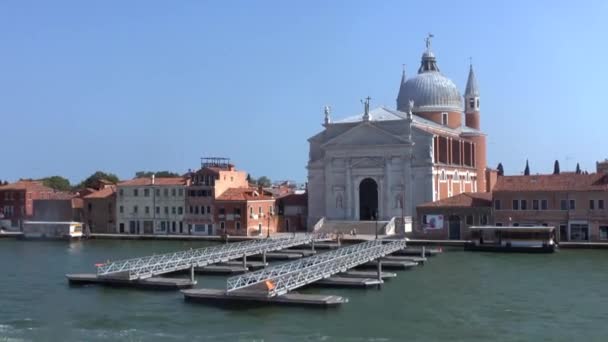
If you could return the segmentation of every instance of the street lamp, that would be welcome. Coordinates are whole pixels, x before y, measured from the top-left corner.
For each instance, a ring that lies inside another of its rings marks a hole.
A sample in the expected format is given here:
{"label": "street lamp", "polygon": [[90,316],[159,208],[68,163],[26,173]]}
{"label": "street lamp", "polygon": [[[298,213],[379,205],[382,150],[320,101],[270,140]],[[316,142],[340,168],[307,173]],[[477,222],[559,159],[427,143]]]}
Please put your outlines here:
{"label": "street lamp", "polygon": [[270,217],[271,213],[269,208],[268,217],[267,234],[267,238],[270,238],[270,223],[271,215]]}

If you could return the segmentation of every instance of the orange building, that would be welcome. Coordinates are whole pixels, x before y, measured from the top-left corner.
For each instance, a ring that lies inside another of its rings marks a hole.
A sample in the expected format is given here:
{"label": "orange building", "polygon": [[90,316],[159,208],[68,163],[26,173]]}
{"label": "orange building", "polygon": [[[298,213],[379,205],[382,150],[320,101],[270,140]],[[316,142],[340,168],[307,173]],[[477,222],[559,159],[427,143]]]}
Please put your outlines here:
{"label": "orange building", "polygon": [[553,175],[507,176],[499,177],[493,192],[493,208],[496,225],[510,225],[514,226],[535,225],[543,225],[554,226],[558,232],[558,241],[599,241],[608,240],[608,174],[601,172],[589,174],[564,173]]}
{"label": "orange building", "polygon": [[[240,220],[235,220],[235,216],[241,216],[241,214],[235,214],[231,203],[229,208],[223,208],[224,211],[229,210],[230,217],[225,212],[222,219],[218,219],[218,206],[217,201],[223,194],[232,189],[249,189],[246,172],[237,170],[233,164],[231,164],[228,158],[201,158],[201,169],[187,174],[191,182],[186,191],[185,216],[185,222],[189,230],[192,234],[203,235],[216,235],[224,233],[224,228],[228,225],[241,233],[241,225],[245,222]],[[238,230],[236,228],[237,222],[240,222]],[[241,208],[243,214],[246,208]],[[231,220],[225,220],[228,216]]]}
{"label": "orange building", "polygon": [[67,196],[74,197],[63,192],[59,192],[53,189],[43,185],[42,181],[26,180],[22,180],[6,185],[0,186],[0,219],[4,228],[19,229],[23,220],[32,218],[35,214],[34,201],[37,200],[65,199]]}
{"label": "orange building", "polygon": [[214,218],[217,223],[220,234],[251,236],[268,235],[275,233],[277,230],[277,224],[278,220],[275,214],[275,198],[268,192],[260,188],[230,188],[217,197],[215,205],[217,209]]}

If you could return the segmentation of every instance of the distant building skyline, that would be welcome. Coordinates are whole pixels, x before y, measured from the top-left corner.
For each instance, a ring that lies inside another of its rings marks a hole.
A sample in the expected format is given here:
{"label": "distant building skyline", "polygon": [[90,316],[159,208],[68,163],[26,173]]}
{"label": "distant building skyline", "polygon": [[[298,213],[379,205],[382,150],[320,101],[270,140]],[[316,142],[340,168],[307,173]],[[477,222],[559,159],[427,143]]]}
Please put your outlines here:
{"label": "distant building skyline", "polygon": [[600,107],[608,66],[595,60],[608,52],[603,33],[608,31],[608,2],[589,1],[574,5],[566,1],[529,3],[521,0],[507,3],[459,2],[437,2],[430,9],[425,3],[384,2],[380,4],[363,2],[287,4],[273,1],[251,4],[183,2],[172,7],[123,3],[84,4],[73,0],[50,3],[0,3],[0,30],[3,34],[0,92],[0,116],[3,138],[1,180],[62,175],[77,183],[97,170],[115,173],[122,179],[129,179],[139,170],[168,170],[182,173],[195,168],[200,155],[225,155],[253,175],[306,182],[307,139],[322,127],[324,105],[332,106],[332,118],[339,119],[363,110],[359,99],[371,97],[372,106],[394,108],[403,63],[409,76],[416,72],[420,47],[429,31],[434,34],[433,48],[442,58],[441,72],[458,84],[465,84],[470,56],[483,94],[483,129],[488,135],[488,166],[494,168],[502,161],[506,174],[520,175],[529,159],[531,174],[552,172],[554,159],[560,161],[561,171],[573,171],[579,162],[582,170],[594,171],[596,162],[608,157],[601,144],[605,139],[599,127],[607,127],[608,118]]}

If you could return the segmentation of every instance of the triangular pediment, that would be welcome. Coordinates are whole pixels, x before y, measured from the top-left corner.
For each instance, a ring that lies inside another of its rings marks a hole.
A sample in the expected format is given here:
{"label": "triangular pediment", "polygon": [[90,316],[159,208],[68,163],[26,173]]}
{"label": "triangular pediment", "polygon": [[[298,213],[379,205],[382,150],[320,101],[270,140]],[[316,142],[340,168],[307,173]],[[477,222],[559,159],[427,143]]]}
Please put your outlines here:
{"label": "triangular pediment", "polygon": [[341,134],[326,142],[322,147],[327,148],[327,147],[350,146],[367,146],[390,145],[396,145],[411,144],[408,140],[395,135],[380,128],[369,122],[362,122],[362,123]]}

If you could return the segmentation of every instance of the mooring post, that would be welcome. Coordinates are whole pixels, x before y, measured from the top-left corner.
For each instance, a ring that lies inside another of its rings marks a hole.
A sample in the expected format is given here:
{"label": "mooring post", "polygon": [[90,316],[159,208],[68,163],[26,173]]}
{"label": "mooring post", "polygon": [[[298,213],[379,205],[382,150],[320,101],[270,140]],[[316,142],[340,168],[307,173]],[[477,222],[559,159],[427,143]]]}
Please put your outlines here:
{"label": "mooring post", "polygon": [[382,265],[381,258],[378,258],[377,261],[377,275],[378,281],[382,281]]}
{"label": "mooring post", "polygon": [[422,253],[421,257],[424,258],[426,257],[425,246],[422,246],[422,250],[421,254]]}
{"label": "mooring post", "polygon": [[194,264],[191,264],[190,269],[190,279],[193,284],[195,280],[195,268]]}
{"label": "mooring post", "polygon": [[266,252],[267,254],[266,250],[264,250],[262,256],[263,264],[265,268],[267,264],[266,259]]}
{"label": "mooring post", "polygon": [[247,261],[246,257],[247,258],[246,254],[244,254],[242,259],[243,261],[243,268],[247,268]]}

